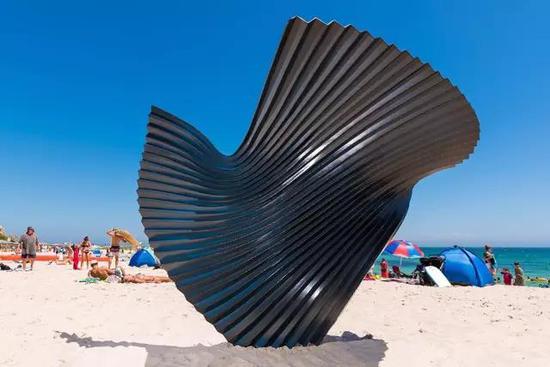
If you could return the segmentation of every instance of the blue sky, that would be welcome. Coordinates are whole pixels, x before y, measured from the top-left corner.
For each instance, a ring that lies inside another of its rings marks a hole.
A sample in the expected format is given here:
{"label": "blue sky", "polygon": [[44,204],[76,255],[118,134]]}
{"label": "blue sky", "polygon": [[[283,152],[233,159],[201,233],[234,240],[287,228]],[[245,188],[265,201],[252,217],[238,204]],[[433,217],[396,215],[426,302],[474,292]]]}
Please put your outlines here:
{"label": "blue sky", "polygon": [[21,233],[28,224],[35,226],[43,241],[77,240],[87,234],[96,242],[106,242],[105,230],[112,226],[125,227],[144,241],[136,200],[136,178],[150,104],[157,105],[193,123],[224,153],[233,153],[247,130],[279,39],[288,19],[295,15],[349,24],[379,36],[431,64],[461,89],[477,112],[481,125],[481,140],[472,158],[462,165],[427,178],[416,186],[409,213],[398,235],[424,244],[477,244],[488,241],[498,245],[525,244],[550,245],[550,102],[550,26],[550,3],[525,1],[404,1],[400,2],[360,1],[278,1],[274,2],[92,1],[25,1],[5,0],[0,3],[0,202],[0,223],[10,232]]}

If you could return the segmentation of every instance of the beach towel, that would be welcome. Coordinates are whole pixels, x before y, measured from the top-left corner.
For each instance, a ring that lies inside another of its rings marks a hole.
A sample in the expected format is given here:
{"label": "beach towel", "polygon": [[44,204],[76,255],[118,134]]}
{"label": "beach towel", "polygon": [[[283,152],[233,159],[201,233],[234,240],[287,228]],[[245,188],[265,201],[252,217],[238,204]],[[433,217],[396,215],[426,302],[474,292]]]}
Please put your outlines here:
{"label": "beach towel", "polygon": [[83,283],[95,283],[99,282],[99,279],[95,278],[88,277],[78,281],[78,282]]}

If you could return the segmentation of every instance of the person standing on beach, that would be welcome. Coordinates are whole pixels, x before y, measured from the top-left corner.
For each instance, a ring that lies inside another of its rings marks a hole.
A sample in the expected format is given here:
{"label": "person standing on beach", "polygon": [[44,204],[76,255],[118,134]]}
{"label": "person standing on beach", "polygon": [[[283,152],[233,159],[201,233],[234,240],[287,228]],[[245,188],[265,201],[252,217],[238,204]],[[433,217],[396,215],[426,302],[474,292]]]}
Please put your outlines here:
{"label": "person standing on beach", "polygon": [[384,278],[389,278],[389,266],[387,261],[385,260],[387,259],[382,259],[380,266],[381,277]]}
{"label": "person standing on beach", "polygon": [[485,245],[485,250],[483,256],[487,267],[493,276],[494,279],[496,276],[496,260],[491,248],[489,245]]}
{"label": "person standing on beach", "polygon": [[122,241],[117,236],[113,236],[111,246],[108,250],[110,256],[108,256],[109,261],[108,266],[109,270],[111,267],[112,261],[114,258],[114,268],[117,268],[118,266],[121,249],[120,241]]}
{"label": "person standing on beach", "polygon": [[72,244],[71,247],[73,251],[73,269],[75,270],[79,270],[78,263],[79,265],[79,255],[80,249],[78,245],[76,244]]}
{"label": "person standing on beach", "polygon": [[39,241],[35,233],[34,228],[29,226],[27,229],[26,233],[21,236],[19,240],[19,247],[21,251],[22,265],[23,271],[27,270],[26,269],[26,265],[27,261],[30,261],[30,270],[33,271],[34,262],[36,255],[37,248],[39,247]]}
{"label": "person standing on beach", "polygon": [[514,265],[514,270],[515,274],[514,281],[514,286],[524,286],[525,284],[523,269],[520,266],[519,262],[515,262]]}
{"label": "person standing on beach", "polygon": [[89,268],[90,260],[90,253],[92,244],[91,243],[88,236],[85,236],[80,246],[80,250],[82,251],[80,266],[81,270],[83,268],[83,264],[85,260],[86,262],[86,266],[87,270]]}

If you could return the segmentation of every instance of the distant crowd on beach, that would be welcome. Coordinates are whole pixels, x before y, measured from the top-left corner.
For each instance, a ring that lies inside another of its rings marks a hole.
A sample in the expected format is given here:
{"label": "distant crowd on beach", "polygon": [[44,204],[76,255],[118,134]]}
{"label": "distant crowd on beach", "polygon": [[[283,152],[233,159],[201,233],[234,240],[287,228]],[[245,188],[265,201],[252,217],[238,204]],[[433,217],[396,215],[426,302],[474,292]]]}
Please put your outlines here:
{"label": "distant crowd on beach", "polygon": [[[77,244],[70,244],[62,248],[56,247],[56,252],[57,258],[48,264],[54,263],[58,265],[72,265],[74,270],[79,270],[83,269],[85,264],[88,274],[88,278],[83,281],[88,282],[91,280],[100,281],[106,281],[112,283],[160,283],[171,282],[171,279],[165,276],[139,274],[127,274],[125,270],[119,266],[119,258],[121,251],[120,239],[113,239],[111,246],[107,249],[108,267],[101,267],[96,259],[92,257],[92,249],[93,245],[88,235],[84,236],[82,241]],[[37,235],[34,228],[29,226],[26,231],[19,239],[15,254],[20,254],[21,260],[21,270],[26,271],[33,271],[38,252],[40,252],[41,246]],[[12,269],[2,269],[6,266],[0,262],[2,270],[14,270]],[[113,268],[110,267],[114,264]]]}
{"label": "distant crowd on beach", "polygon": [[[502,276],[502,281],[504,285],[524,286],[525,284],[524,272],[520,265],[520,263],[516,261],[514,264],[514,275],[511,273],[509,268],[503,267],[500,273]],[[484,248],[483,259],[487,267],[493,276],[494,282],[498,282],[499,278],[497,275],[497,262],[491,246],[485,244]]]}
{"label": "distant crowd on beach", "polygon": [[[73,270],[82,270],[85,264],[86,270],[92,268],[90,275],[102,279],[110,275],[116,275],[123,278],[125,273],[119,269],[119,264],[121,249],[119,239],[115,239],[113,229],[106,234],[114,237],[111,246],[107,248],[105,253],[108,263],[106,268],[99,267],[96,257],[92,258],[92,243],[89,236],[84,236],[81,242],[62,247],[55,247],[56,259],[51,261],[50,264],[54,262],[59,265],[72,265]],[[514,262],[513,272],[507,267],[502,267],[499,274],[496,257],[491,246],[485,245],[482,259],[493,278],[495,283],[501,282],[505,285],[524,286],[526,281],[524,272],[519,262]],[[19,238],[16,252],[21,258],[22,271],[33,270],[35,260],[40,249],[40,243],[34,228],[30,225],[24,234]],[[391,270],[388,262],[384,257],[380,263],[380,276],[376,276],[372,267],[365,277],[366,280],[379,278],[412,278],[419,279],[422,285],[421,278],[425,265],[433,265],[420,263],[412,274],[408,275],[401,272],[400,266],[393,265]],[[530,281],[538,278],[529,278]]]}
{"label": "distant crowd on beach", "polygon": [[[85,235],[80,243],[72,243],[65,247],[56,247],[55,251],[57,256],[55,262],[59,265],[68,264],[72,265],[74,270],[81,270],[86,264],[86,269],[89,269],[92,257],[91,252],[93,245],[89,237]],[[28,270],[32,271],[34,268],[34,263],[40,248],[40,243],[34,228],[29,226],[24,234],[20,237],[16,253],[21,255],[22,270],[27,271],[27,263],[30,266]],[[120,243],[110,245],[105,254],[108,259],[108,269],[112,266],[114,260],[114,268],[118,267],[121,249]]]}
{"label": "distant crowd on beach", "polygon": [[[508,267],[503,267],[500,271],[501,278],[499,275],[496,258],[492,247],[488,245],[484,246],[483,260],[487,268],[493,277],[495,284],[500,282],[505,285],[512,286],[525,286],[526,279],[524,273],[524,271],[518,261],[514,261],[513,274]],[[365,280],[370,280],[375,279],[378,277],[384,279],[415,278],[414,279],[421,278],[421,274],[423,273],[423,269],[426,265],[421,262],[416,267],[412,274],[406,274],[402,272],[399,265],[392,265],[390,270],[390,265],[386,258],[382,258],[379,267],[379,275],[376,275],[374,271],[374,267],[372,267],[365,277]],[[436,265],[437,268],[441,267],[442,263],[437,264],[429,263],[429,265]],[[545,280],[545,278],[528,278],[534,280],[538,279]]]}

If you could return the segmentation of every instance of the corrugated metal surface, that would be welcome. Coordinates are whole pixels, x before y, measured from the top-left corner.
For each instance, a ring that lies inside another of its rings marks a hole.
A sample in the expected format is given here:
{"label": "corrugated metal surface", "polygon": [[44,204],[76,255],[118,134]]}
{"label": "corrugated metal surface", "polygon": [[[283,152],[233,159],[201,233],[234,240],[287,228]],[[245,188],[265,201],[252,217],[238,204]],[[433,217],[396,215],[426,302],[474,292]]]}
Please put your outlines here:
{"label": "corrugated metal surface", "polygon": [[273,346],[320,343],[376,258],[403,220],[408,208],[412,187],[420,178],[463,161],[473,150],[480,134],[476,115],[460,91],[427,64],[367,33],[335,23],[308,22],[295,18],[289,21],[270,72],[249,132],[237,152],[231,156],[221,155],[207,138],[189,124],[157,108],[152,108],[139,179],[139,205],[146,233],[164,267],[188,300],[231,342],[238,345]]}

